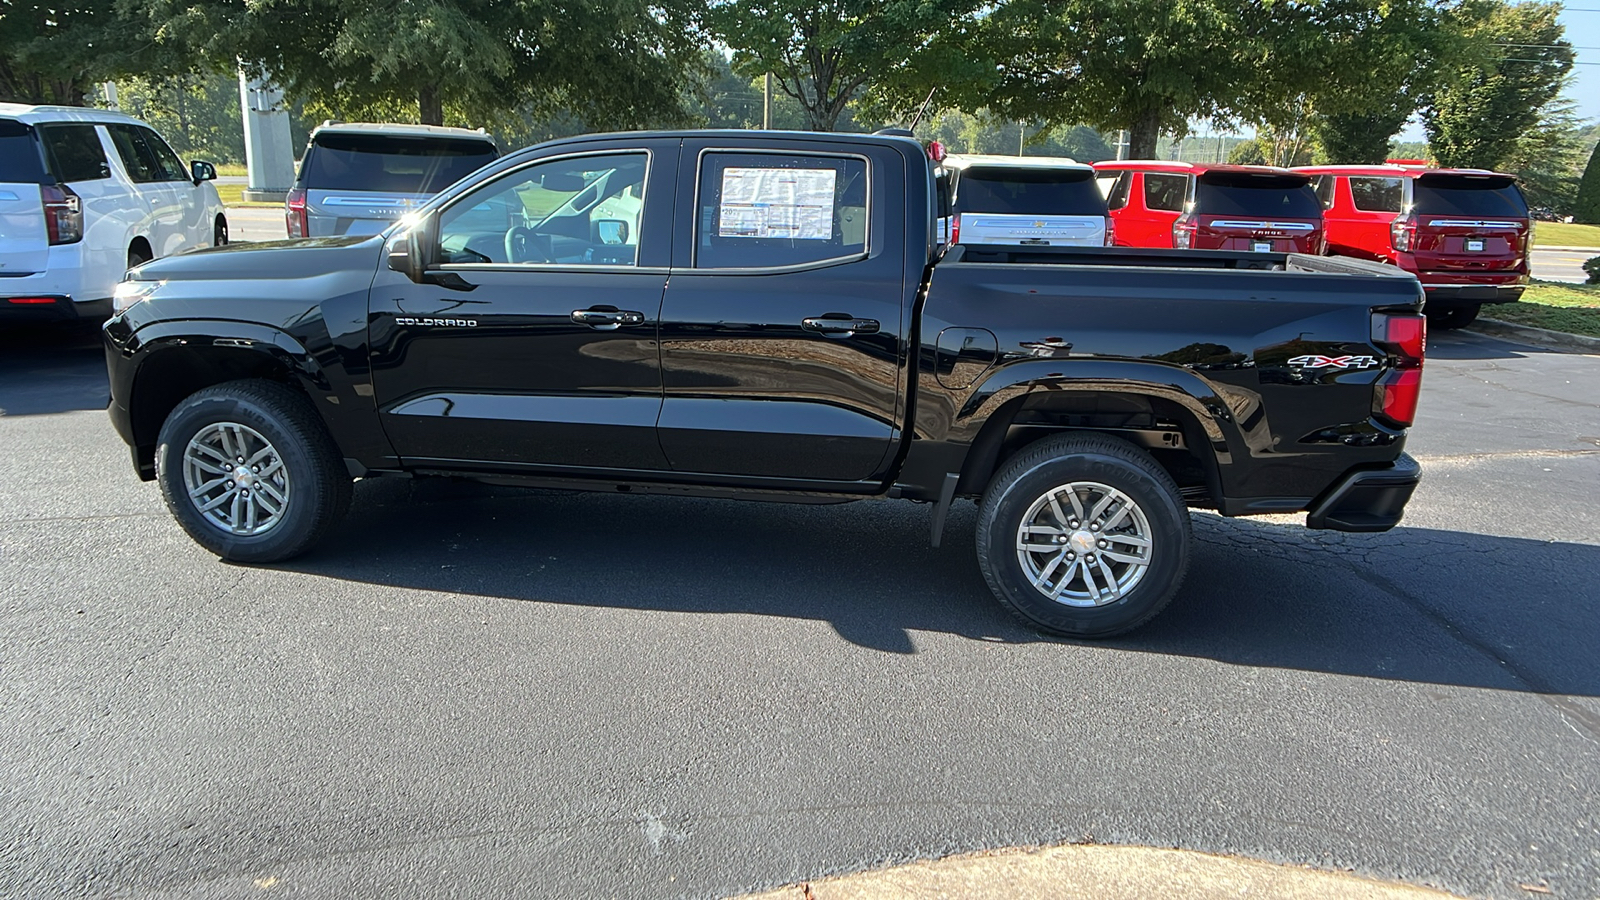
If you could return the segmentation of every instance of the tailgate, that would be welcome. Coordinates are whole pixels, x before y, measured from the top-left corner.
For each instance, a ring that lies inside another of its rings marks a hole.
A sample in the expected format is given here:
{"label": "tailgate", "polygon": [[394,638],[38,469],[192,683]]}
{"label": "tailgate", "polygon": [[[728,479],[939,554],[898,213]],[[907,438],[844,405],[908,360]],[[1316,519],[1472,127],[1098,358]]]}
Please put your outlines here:
{"label": "tailgate", "polygon": [[969,212],[961,215],[960,241],[964,244],[1011,244],[1045,246],[1100,246],[1104,245],[1105,221],[1104,216],[990,214]]}
{"label": "tailgate", "polygon": [[422,205],[432,195],[422,194],[397,194],[328,189],[308,189],[306,199],[307,214],[312,217],[321,217],[324,221],[333,220],[331,231],[317,230],[318,234],[349,235],[375,234],[382,231],[399,219]]}
{"label": "tailgate", "polygon": [[13,119],[0,119],[0,277],[31,274],[46,270],[49,246],[40,187],[47,179],[40,149],[31,126]]}
{"label": "tailgate", "polygon": [[1526,224],[1512,219],[1479,219],[1419,216],[1413,247],[1419,269],[1426,271],[1441,269],[1482,270],[1516,269],[1521,261]]}

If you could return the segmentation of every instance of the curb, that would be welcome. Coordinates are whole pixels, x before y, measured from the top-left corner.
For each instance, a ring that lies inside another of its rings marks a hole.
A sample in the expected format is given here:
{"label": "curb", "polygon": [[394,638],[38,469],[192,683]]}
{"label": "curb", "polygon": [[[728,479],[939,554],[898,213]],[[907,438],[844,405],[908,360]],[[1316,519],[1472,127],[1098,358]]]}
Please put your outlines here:
{"label": "curb", "polygon": [[1480,318],[1461,330],[1493,337],[1511,338],[1537,346],[1566,351],[1600,355],[1600,338],[1578,335],[1547,329],[1516,324],[1490,318]]}
{"label": "curb", "polygon": [[1236,900],[1240,897],[1268,897],[1280,900],[1449,900],[1458,896],[1430,888],[1384,881],[1306,866],[1272,864],[1252,859],[1170,849],[1106,845],[1066,845],[1042,848],[1017,848],[952,857],[800,883],[738,900],[930,900],[959,897],[968,900],[1011,900],[1020,896],[1037,900],[1146,900],[1153,897],[1181,897],[1187,900]]}

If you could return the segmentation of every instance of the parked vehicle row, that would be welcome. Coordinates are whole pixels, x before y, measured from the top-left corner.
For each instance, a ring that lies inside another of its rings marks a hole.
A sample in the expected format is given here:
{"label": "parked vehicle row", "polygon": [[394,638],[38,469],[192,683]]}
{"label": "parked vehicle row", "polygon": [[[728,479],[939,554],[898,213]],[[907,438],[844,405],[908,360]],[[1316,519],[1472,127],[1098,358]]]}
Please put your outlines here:
{"label": "parked vehicle row", "polygon": [[186,166],[161,136],[142,122],[114,111],[0,103],[0,320],[99,321],[109,315],[114,288],[127,272],[141,263],[199,247],[227,244],[229,226],[212,180],[217,175],[211,163],[195,160]]}

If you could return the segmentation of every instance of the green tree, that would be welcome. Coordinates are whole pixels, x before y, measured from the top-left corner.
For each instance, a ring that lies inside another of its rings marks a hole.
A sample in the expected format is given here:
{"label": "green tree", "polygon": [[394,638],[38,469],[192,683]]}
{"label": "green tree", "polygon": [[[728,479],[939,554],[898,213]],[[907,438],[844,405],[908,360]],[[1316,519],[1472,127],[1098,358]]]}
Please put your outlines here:
{"label": "green tree", "polygon": [[309,108],[349,118],[370,116],[435,123],[486,124],[520,113],[549,118],[574,110],[592,127],[630,127],[684,119],[685,86],[702,50],[693,34],[693,0],[345,0],[134,0],[170,35],[222,70],[232,68],[235,60],[280,84],[290,97],[305,100]]}
{"label": "green tree", "polygon": [[173,53],[150,32],[146,20],[115,0],[69,0],[65,4],[38,0],[0,0],[0,101],[42,104],[82,105],[98,83],[123,74],[146,72],[161,75],[192,70],[193,62]]}
{"label": "green tree", "polygon": [[942,80],[961,77],[955,42],[941,39],[943,32],[959,31],[982,0],[711,0],[704,19],[708,30],[734,51],[733,70],[751,79],[770,73],[782,92],[800,105],[807,130],[836,131],[851,104],[863,98],[871,84],[878,90],[873,116],[886,119],[912,108],[913,96]]}
{"label": "green tree", "polygon": [[1516,175],[1530,206],[1548,208],[1560,217],[1573,214],[1577,198],[1584,159],[1583,129],[1571,103],[1562,103],[1546,110],[1536,125],[1519,135],[1512,149],[1502,161],[1499,167]]}
{"label": "green tree", "polygon": [[1574,53],[1557,18],[1561,8],[1557,3],[1507,3],[1500,0],[1471,0],[1452,13],[1477,57],[1433,93],[1423,116],[1432,154],[1442,166],[1498,169],[1511,156],[1523,134],[1536,126],[1547,108],[1563,89],[1574,63]]}
{"label": "green tree", "polygon": [[1387,109],[1364,113],[1344,113],[1319,116],[1312,128],[1328,162],[1336,164],[1381,164],[1387,159],[1393,135],[1401,129],[1414,110],[1406,108],[1410,103],[1400,103]]}
{"label": "green tree", "polygon": [[1591,153],[1573,204],[1573,215],[1576,222],[1587,224],[1600,224],[1600,144]]}

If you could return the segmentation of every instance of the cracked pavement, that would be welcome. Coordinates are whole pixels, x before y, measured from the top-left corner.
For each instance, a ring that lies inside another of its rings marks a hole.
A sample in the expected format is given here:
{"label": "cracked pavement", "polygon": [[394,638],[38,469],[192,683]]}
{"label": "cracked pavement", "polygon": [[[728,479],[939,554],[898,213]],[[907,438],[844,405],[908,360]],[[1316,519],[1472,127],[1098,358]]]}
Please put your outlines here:
{"label": "cracked pavement", "polygon": [[1600,360],[1463,334],[1433,336],[1419,422],[1408,445],[1426,473],[1401,529],[1379,536],[1305,531],[1298,516],[1233,521],[1197,513],[1195,557],[1184,593],[1148,628],[1121,640],[1088,645],[1045,640],[1013,624],[988,595],[973,559],[973,507],[953,509],[943,550],[926,547],[928,508],[892,502],[811,507],[379,481],[359,484],[350,518],[318,551],[290,565],[257,569],[222,564],[191,543],[166,516],[155,486],[138,482],[103,413],[105,376],[96,344],[59,338],[0,337],[0,767],[0,897],[722,896],[908,859],[1016,845],[1084,841],[1175,847],[1325,867],[1493,897],[1524,897],[1529,883],[1568,899],[1600,895]]}

